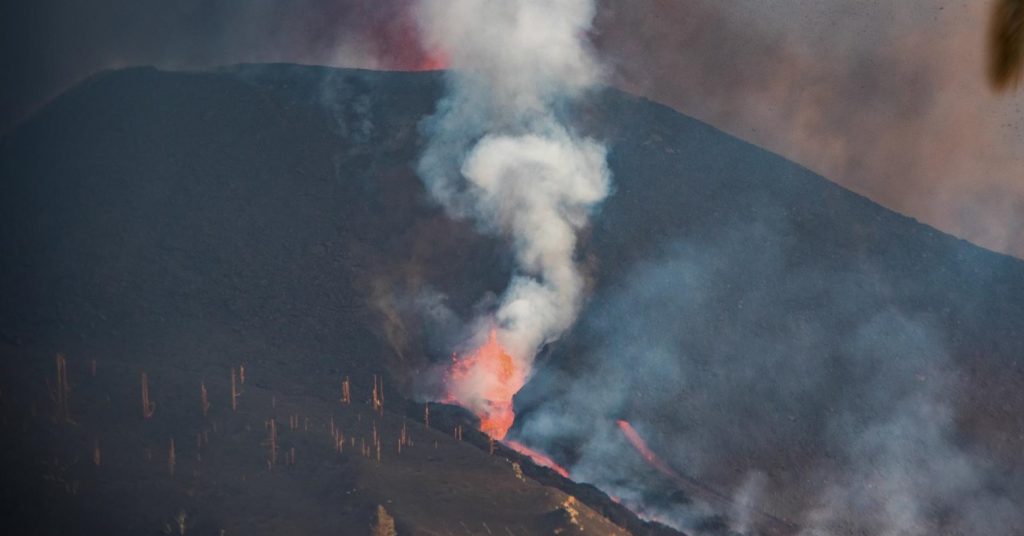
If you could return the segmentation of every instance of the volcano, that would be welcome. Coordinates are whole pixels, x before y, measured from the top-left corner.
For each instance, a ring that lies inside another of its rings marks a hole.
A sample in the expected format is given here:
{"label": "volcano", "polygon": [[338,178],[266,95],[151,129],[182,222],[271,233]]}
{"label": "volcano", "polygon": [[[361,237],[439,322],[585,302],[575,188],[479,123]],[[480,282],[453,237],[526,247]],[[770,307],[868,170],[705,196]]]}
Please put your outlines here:
{"label": "volcano", "polygon": [[[454,326],[480,308],[479,296],[499,296],[514,270],[508,244],[431,203],[414,168],[424,143],[420,127],[445,91],[443,72],[381,72],[288,65],[242,65],[198,73],[136,68],[99,73],[56,99],[0,141],[0,339],[2,391],[5,523],[37,533],[176,531],[180,513],[191,532],[273,534],[292,527],[311,534],[366,533],[380,505],[393,515],[401,533],[537,534],[586,528],[587,533],[672,534],[671,529],[639,519],[604,493],[656,520],[703,500],[702,489],[730,498],[752,472],[784,491],[756,506],[785,528],[760,527],[766,533],[797,532],[822,469],[855,462],[834,443],[836,414],[870,423],[892,405],[852,388],[900,365],[890,359],[862,367],[852,360],[851,337],[883,346],[910,333],[891,313],[929,325],[928,337],[949,361],[918,360],[897,371],[923,385],[948,387],[956,443],[989,461],[993,489],[1022,490],[1024,459],[1024,262],[983,249],[894,213],[795,164],[653,102],[607,88],[567,112],[581,132],[607,142],[615,185],[576,253],[587,270],[589,297],[575,329],[543,350],[534,376],[519,378],[500,346],[484,346],[457,374],[470,374],[474,362],[505,381],[481,421],[453,407],[433,406],[427,428],[422,402],[431,371],[446,367],[459,336]],[[460,424],[545,452],[580,485],[514,457],[491,454],[486,436],[454,437]],[[718,499],[685,515],[687,532],[723,533],[742,513]],[[662,468],[648,466],[619,430],[618,421],[633,423]],[[357,410],[380,376],[389,394],[378,422],[372,409]],[[246,377],[233,412],[229,372],[244,365]],[[67,419],[52,417],[50,394],[67,395]],[[55,354],[66,355],[67,391],[53,377]],[[343,377],[353,383],[352,406],[339,405]],[[142,388],[155,406],[149,419],[137,410]],[[212,400],[212,419],[200,412],[200,387]],[[614,447],[621,468],[594,453]],[[725,395],[724,375],[746,395]],[[829,402],[848,393],[854,411]],[[699,312],[673,306],[675,299],[699,305]],[[660,334],[687,334],[667,346]],[[474,409],[454,392],[447,400]],[[678,479],[702,483],[687,490]]]}

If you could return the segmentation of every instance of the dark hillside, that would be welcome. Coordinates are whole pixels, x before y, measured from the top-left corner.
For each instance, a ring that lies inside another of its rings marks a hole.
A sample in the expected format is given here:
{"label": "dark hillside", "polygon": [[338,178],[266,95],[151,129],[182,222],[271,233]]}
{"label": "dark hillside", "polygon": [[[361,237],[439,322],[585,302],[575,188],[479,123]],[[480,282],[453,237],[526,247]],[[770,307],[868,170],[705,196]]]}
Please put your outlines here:
{"label": "dark hillside", "polygon": [[[0,338],[4,410],[31,440],[5,432],[6,464],[52,449],[65,465],[77,455],[88,466],[89,445],[103,419],[132,420],[147,444],[160,445],[173,432],[189,445],[204,422],[195,417],[200,380],[216,385],[223,405],[228,371],[243,362],[257,380],[249,417],[233,419],[231,439],[254,449],[229,478],[260,471],[262,422],[271,417],[272,399],[296,398],[295,411],[315,417],[321,434],[345,374],[358,379],[363,390],[373,374],[384,375],[388,388],[409,399],[425,368],[448,355],[451,343],[424,312],[423,296],[441,296],[454,313],[469,318],[483,295],[500,293],[512,266],[505,246],[431,205],[413,169],[422,143],[418,126],[444,92],[441,73],[385,73],[284,65],[252,65],[192,74],[141,68],[101,73],[59,98],[0,142]],[[1024,262],[985,250],[903,217],[780,158],[659,105],[608,90],[575,111],[582,129],[608,141],[615,188],[585,238],[580,255],[594,288],[577,330],[545,351],[541,371],[519,396],[517,432],[569,464],[585,462],[588,435],[618,418],[634,420],[652,443],[675,467],[729,493],[753,468],[773,467],[766,477],[788,486],[836,455],[820,435],[844,409],[830,406],[832,399],[864,400],[856,382],[889,365],[850,363],[855,339],[891,311],[926,326],[930,343],[950,358],[922,370],[951,369],[957,440],[992,457],[994,467],[1021,466],[1024,434]],[[75,447],[46,421],[51,412],[44,379],[51,378],[57,351],[74,363],[75,410],[93,415],[74,430]],[[608,390],[608,403],[574,414],[588,433],[549,433],[539,429],[554,400],[575,411],[574,382],[582,377]],[[306,519],[347,500],[334,492],[372,473],[334,465],[343,484],[317,482],[315,468],[293,485],[321,505],[280,515]],[[152,376],[159,415],[144,423],[136,410],[140,370]],[[38,483],[29,493],[60,497],[54,512],[94,507]],[[741,436],[725,428],[739,428],[757,441],[688,442],[697,429],[712,437]],[[800,512],[802,492],[765,507],[782,516]],[[117,374],[90,388],[87,364],[94,360]],[[130,531],[164,514],[165,509],[102,528]],[[591,377],[617,369],[627,394]],[[367,499],[348,520],[365,527],[375,503]],[[398,506],[392,509],[408,529],[425,515]],[[724,378],[754,395],[750,401],[725,395]],[[854,415],[869,420],[884,403],[864,401]],[[553,511],[549,487],[546,498],[522,507],[533,512]],[[632,350],[608,332],[634,328]],[[658,369],[630,351],[677,363]],[[389,416],[388,441],[393,440],[404,411]],[[698,461],[679,445],[718,452]],[[244,518],[244,507],[227,501],[216,506]],[[1014,488],[1022,477],[1009,470],[1003,486]],[[776,398],[780,384],[802,397]],[[669,490],[655,501],[686,502]],[[634,297],[648,287],[663,289],[640,301]],[[648,383],[654,391],[641,397],[634,388]],[[793,377],[807,378],[806,386],[788,386]],[[18,468],[31,480],[35,464]],[[685,333],[669,344],[659,336]],[[294,500],[283,491],[274,504]],[[125,496],[109,489],[104,500]]]}

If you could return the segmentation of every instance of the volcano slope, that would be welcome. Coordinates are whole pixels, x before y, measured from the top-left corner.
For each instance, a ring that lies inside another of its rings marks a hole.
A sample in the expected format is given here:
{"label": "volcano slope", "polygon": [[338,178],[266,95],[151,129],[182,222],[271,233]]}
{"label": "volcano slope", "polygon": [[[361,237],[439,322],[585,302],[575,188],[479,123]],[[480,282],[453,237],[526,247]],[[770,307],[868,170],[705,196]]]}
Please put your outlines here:
{"label": "volcano slope", "polygon": [[[427,362],[391,333],[386,278],[403,275],[418,254],[432,279],[467,277],[466,290],[479,295],[500,271],[502,257],[471,230],[419,202],[406,166],[414,156],[415,122],[432,98],[400,91],[405,79],[366,73],[327,73],[363,93],[337,95],[359,129],[370,120],[377,137],[367,138],[322,109],[294,102],[226,73],[177,74],[137,69],[101,74],[62,97],[3,141],[2,233],[3,433],[3,523],[8,533],[369,534],[380,505],[394,518],[399,534],[677,534],[641,520],[594,489],[573,484],[466,429],[453,438],[455,427],[473,422],[436,405],[428,429],[423,404],[406,405],[398,389]],[[465,244],[477,248],[454,256],[473,273],[448,274],[442,258]],[[396,93],[363,109],[368,93],[381,91],[382,83]],[[300,70],[296,75],[318,81],[321,72]],[[65,355],[66,373],[57,373],[58,353]],[[388,107],[398,116],[371,116]],[[437,81],[420,80],[429,92]]]}
{"label": "volcano slope", "polygon": [[[506,244],[432,206],[413,170],[423,142],[418,126],[444,94],[442,73],[384,73],[286,65],[246,65],[209,72],[178,73],[139,68],[100,73],[60,97],[4,138],[0,150],[0,343],[3,355],[4,468],[5,518],[47,532],[75,532],[73,524],[114,533],[175,529],[180,510],[195,533],[366,533],[379,503],[395,516],[401,534],[529,534],[586,527],[589,533],[615,533],[609,518],[634,533],[663,530],[637,521],[599,497],[579,506],[547,476],[517,478],[508,460],[454,440],[450,430],[424,430],[421,411],[403,402],[431,389],[431,374],[459,340],[459,319],[470,319],[506,282],[513,264]],[[979,248],[894,213],[789,162],[656,104],[608,90],[570,112],[580,129],[608,142],[615,187],[578,251],[590,279],[590,299],[575,330],[543,351],[541,368],[515,400],[519,414],[512,436],[551,454],[579,479],[594,483],[637,511],[693,532],[752,531],[795,534],[802,527],[878,531],[877,523],[929,523],[967,533],[977,517],[1015,523],[1006,506],[1022,499],[1024,436],[1024,263]],[[676,476],[644,463],[615,425],[628,420]],[[54,369],[57,352],[68,355],[71,425],[55,409],[62,394]],[[367,405],[374,374],[384,378],[387,411],[377,419]],[[244,365],[248,375],[235,412],[230,409],[230,371]],[[145,419],[140,400],[144,370],[156,410]],[[340,405],[340,381],[347,375],[354,386],[353,407]],[[346,454],[336,453],[330,419],[350,440]],[[413,446],[396,453],[403,425],[412,429]],[[277,455],[269,456],[271,418],[280,431]],[[201,413],[200,382],[213,400],[210,417]],[[382,463],[361,448],[386,440]],[[888,498],[920,516],[883,511]],[[174,438],[177,466],[170,476],[169,441]]]}

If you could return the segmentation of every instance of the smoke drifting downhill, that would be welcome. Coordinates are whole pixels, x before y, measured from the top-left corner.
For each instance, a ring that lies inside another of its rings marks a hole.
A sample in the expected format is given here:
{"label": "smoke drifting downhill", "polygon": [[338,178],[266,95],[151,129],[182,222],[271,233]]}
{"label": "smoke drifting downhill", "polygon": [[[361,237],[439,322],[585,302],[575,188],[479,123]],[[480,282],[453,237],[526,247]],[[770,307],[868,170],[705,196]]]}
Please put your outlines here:
{"label": "smoke drifting downhill", "polygon": [[[899,307],[864,290],[885,283],[870,271],[801,267],[787,226],[738,225],[700,243],[679,242],[634,268],[600,301],[587,309],[567,341],[569,354],[585,355],[587,366],[559,372],[557,362],[543,372],[550,387],[521,420],[520,438],[553,451],[571,444],[569,469],[576,479],[594,484],[644,514],[695,534],[721,534],[704,528],[712,512],[727,513],[729,529],[741,534],[798,534],[802,536],[973,534],[1020,534],[1024,517],[1015,505],[1024,500],[1024,473],[995,465],[986,447],[966,440],[956,422],[969,409],[962,386],[963,366],[950,356],[947,340],[934,316]],[[708,487],[685,487],[690,500],[673,499],[673,489],[683,477]]]}
{"label": "smoke drifting downhill", "polygon": [[[573,322],[579,310],[584,284],[574,258],[577,232],[587,224],[589,213],[609,192],[609,176],[602,144],[578,135],[558,117],[562,106],[599,83],[603,74],[584,38],[595,12],[591,0],[490,2],[481,0],[425,0],[417,13],[427,49],[439,51],[450,63],[449,94],[423,126],[429,140],[417,169],[432,196],[454,217],[474,219],[482,230],[507,238],[514,248],[517,271],[493,312],[474,324],[470,345],[479,344],[493,327],[498,344],[513,358],[513,373],[487,365],[483,359],[464,361],[458,380],[448,382],[448,397],[485,418],[494,412],[511,411],[511,395],[528,379],[536,353],[545,344],[558,338]],[[506,427],[490,430],[498,438],[505,436]]]}

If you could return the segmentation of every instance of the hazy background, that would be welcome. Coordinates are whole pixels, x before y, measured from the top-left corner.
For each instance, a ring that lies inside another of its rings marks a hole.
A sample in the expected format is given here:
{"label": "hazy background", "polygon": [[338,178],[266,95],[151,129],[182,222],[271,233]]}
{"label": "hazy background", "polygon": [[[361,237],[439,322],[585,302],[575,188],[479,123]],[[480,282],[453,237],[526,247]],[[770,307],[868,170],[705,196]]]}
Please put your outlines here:
{"label": "hazy background", "polygon": [[999,95],[988,89],[985,74],[985,34],[991,9],[990,1],[950,2],[935,0],[907,0],[896,2],[857,0],[713,1],[649,0],[642,2],[605,2],[597,24],[601,51],[615,67],[617,85],[672,106],[742,138],[771,149],[893,209],[990,248],[1024,257],[1024,92]]}
{"label": "hazy background", "polygon": [[[616,85],[672,106],[742,138],[771,149],[889,207],[986,247],[1024,258],[1024,92],[996,95],[985,84],[984,45],[990,2],[791,0],[604,0],[592,35]],[[102,0],[85,3],[66,0],[40,0],[32,2],[4,1],[0,18],[0,60],[4,77],[0,127],[5,132],[57,93],[100,69],[148,63],[167,68],[196,68],[236,62],[293,62],[391,69],[425,69],[443,65],[420,48],[415,23],[407,9],[414,0],[254,0],[243,2],[208,0]]]}

